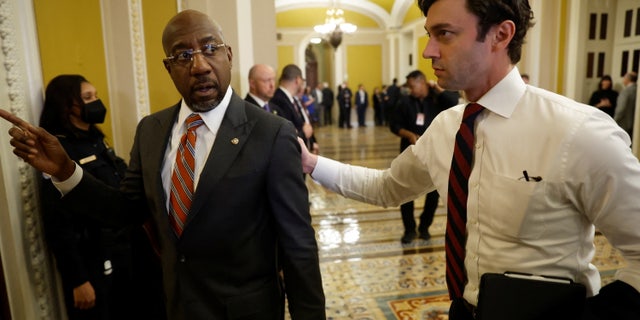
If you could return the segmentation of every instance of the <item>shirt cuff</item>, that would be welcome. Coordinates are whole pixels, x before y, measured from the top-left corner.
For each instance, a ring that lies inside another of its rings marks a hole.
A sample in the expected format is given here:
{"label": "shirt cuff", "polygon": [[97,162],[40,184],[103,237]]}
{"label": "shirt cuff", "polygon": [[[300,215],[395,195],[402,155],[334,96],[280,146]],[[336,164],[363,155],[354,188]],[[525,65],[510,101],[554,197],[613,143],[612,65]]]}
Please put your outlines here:
{"label": "shirt cuff", "polygon": [[331,159],[320,156],[318,156],[316,165],[311,175],[313,179],[321,184],[321,185],[329,187],[330,185],[335,184],[338,180],[339,173],[339,169],[342,163]]}
{"label": "shirt cuff", "polygon": [[81,167],[75,162],[75,169],[72,175],[67,179],[63,181],[60,181],[54,177],[51,177],[52,182],[55,187],[59,190],[62,196],[66,195],[68,193],[74,189],[80,182],[83,176],[83,171]]}

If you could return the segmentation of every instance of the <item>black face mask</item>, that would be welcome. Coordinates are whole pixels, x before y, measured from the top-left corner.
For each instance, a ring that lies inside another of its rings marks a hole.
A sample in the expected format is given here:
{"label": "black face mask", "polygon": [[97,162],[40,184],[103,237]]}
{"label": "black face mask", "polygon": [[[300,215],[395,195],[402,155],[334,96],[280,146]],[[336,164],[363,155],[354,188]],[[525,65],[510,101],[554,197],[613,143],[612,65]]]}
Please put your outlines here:
{"label": "black face mask", "polygon": [[100,99],[99,99],[92,102],[85,104],[82,112],[81,119],[85,122],[91,124],[103,123],[105,119],[106,113],[106,109]]}

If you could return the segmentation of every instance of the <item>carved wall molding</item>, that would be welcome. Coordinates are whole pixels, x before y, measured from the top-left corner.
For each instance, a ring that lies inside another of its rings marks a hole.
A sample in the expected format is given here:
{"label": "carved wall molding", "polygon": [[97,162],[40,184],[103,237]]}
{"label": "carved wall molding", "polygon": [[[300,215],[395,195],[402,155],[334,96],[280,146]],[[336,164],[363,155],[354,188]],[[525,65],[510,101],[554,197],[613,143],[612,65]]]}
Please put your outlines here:
{"label": "carved wall molding", "polygon": [[[46,249],[37,195],[38,177],[36,173],[29,165],[22,161],[16,161],[15,165],[18,169],[19,175],[19,195],[21,199],[22,210],[21,215],[25,247],[23,249],[28,268],[27,272],[33,284],[33,289],[38,310],[34,310],[40,319],[56,319],[58,312],[52,284],[53,275],[50,260],[50,255]],[[26,103],[25,95],[27,90],[25,85],[26,79],[22,76],[26,68],[22,46],[18,46],[19,29],[14,16],[14,1],[8,0],[0,0],[0,36],[3,65],[7,76],[3,79],[7,89],[8,110],[24,119],[30,119],[29,109]],[[20,242],[15,239],[16,244]]]}
{"label": "carved wall molding", "polygon": [[146,59],[146,54],[144,38],[144,29],[142,13],[142,6],[140,0],[130,0],[129,4],[131,39],[131,43],[133,56],[135,89],[137,117],[141,119],[150,113],[150,104],[148,94],[148,83]]}

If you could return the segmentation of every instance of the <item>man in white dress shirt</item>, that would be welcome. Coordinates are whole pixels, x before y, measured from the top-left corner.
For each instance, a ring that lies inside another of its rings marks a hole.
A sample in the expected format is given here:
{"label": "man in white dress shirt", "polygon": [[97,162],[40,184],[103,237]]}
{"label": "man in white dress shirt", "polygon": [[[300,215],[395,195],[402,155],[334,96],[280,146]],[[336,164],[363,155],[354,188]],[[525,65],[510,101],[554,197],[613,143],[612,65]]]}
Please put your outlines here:
{"label": "man in white dress shirt", "polygon": [[[609,116],[565,97],[525,84],[515,64],[520,60],[521,46],[533,15],[527,0],[422,0],[418,3],[426,17],[425,28],[430,37],[422,56],[431,60],[440,86],[449,90],[463,90],[467,99],[485,107],[475,121],[474,155],[468,185],[466,236],[464,267],[467,279],[462,295],[453,299],[449,315],[450,320],[473,319],[478,300],[480,279],[483,274],[511,271],[568,278],[586,286],[588,298],[583,315],[576,314],[576,319],[640,319],[640,187],[640,164],[629,148],[630,138]],[[421,138],[393,161],[389,169],[379,170],[347,165],[303,151],[303,169],[323,185],[349,198],[384,206],[397,206],[434,190],[447,197],[455,137],[466,105],[459,105],[439,113]],[[625,257],[626,266],[617,272],[616,281],[602,288],[599,272],[591,262],[594,255],[594,235],[596,226]]]}

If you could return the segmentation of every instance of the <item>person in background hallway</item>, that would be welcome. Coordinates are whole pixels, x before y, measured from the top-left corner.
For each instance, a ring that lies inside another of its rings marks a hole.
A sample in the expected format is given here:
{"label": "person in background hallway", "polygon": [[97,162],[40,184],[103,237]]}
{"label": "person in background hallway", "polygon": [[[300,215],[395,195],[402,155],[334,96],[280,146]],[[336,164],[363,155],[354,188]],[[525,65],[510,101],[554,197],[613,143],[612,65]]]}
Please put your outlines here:
{"label": "person in background hallway", "polygon": [[315,99],[312,95],[311,87],[306,86],[301,94],[299,94],[299,98],[303,106],[307,113],[309,120],[312,125],[316,124],[318,121],[317,104]]}
{"label": "person in background hallway", "polygon": [[362,84],[359,83],[358,90],[354,99],[355,103],[359,127],[366,127],[365,118],[367,109],[369,105],[369,101],[368,94]]}
{"label": "person in background hallway", "polygon": [[[100,183],[87,172],[83,172],[66,154],[55,137],[4,110],[0,110],[0,116],[18,126],[9,130],[15,153],[37,169],[50,174],[63,194],[62,203],[82,204],[87,213],[107,223],[121,225],[141,220],[147,215],[152,215],[160,243],[168,317],[172,320],[195,319],[282,319],[284,299],[278,271],[282,265],[291,319],[326,319],[324,297],[314,230],[311,224],[307,189],[301,173],[300,149],[295,130],[289,121],[269,114],[242,99],[230,88],[233,51],[225,42],[220,26],[205,14],[194,10],[183,10],[170,19],[163,32],[164,64],[182,98],[176,105],[143,118],[137,128],[129,165],[119,192]],[[194,154],[181,156],[178,149],[194,149]],[[194,171],[193,192],[188,171]],[[188,120],[189,130],[184,124]]]}
{"label": "person in background hallway", "polygon": [[393,77],[392,84],[387,87],[384,95],[385,99],[384,108],[384,112],[386,116],[387,123],[390,123],[391,117],[394,113],[394,110],[399,99],[401,95],[401,89],[397,83],[398,79]]}
{"label": "person in background hallway", "polygon": [[[162,302],[161,287],[157,286],[161,279],[159,266],[141,226],[117,228],[106,227],[84,215],[74,215],[60,206],[60,193],[53,185],[49,176],[44,175],[41,185],[40,200],[47,242],[53,253],[62,281],[68,319],[127,319],[131,316],[153,316],[157,318],[163,315],[153,313]],[[95,125],[104,122],[106,109],[99,98],[95,88],[82,75],[58,75],[47,84],[43,109],[40,119],[40,126],[54,134],[71,158],[100,181],[113,187],[118,187],[127,167],[125,162],[106,143],[104,133]],[[78,211],[83,207],[79,202]]]}
{"label": "person in background hallway", "polygon": [[[430,59],[439,85],[448,90],[462,90],[470,103],[458,105],[441,112],[417,141],[391,162],[390,169],[378,170],[344,164],[302,150],[303,170],[324,186],[349,198],[383,206],[396,206],[434,190],[447,199],[449,214],[445,244],[447,255],[447,285],[452,303],[448,315],[450,320],[473,319],[478,300],[480,279],[483,274],[509,271],[568,278],[586,287],[587,297],[583,312],[576,311],[574,319],[640,319],[640,180],[640,164],[630,148],[630,137],[608,116],[602,112],[549,91],[525,84],[516,66],[528,28],[532,25],[533,13],[527,0],[422,0],[417,2],[425,16],[425,29],[430,35],[422,56]],[[601,288],[600,274],[591,261],[595,253],[594,239],[596,227],[624,257],[624,267],[616,273],[614,281]]]}
{"label": "person in background hallway", "polygon": [[348,86],[348,82],[344,81],[340,86],[338,92],[336,99],[337,99],[339,107],[339,128],[352,128],[351,122],[352,92]]}
{"label": "person in background hallway", "polygon": [[530,82],[530,78],[528,74],[521,74],[521,77],[525,84],[529,84]]}
{"label": "person in background hallway", "polygon": [[297,130],[298,136],[302,138],[309,149],[317,153],[319,149],[319,145],[316,141],[314,134],[314,130],[308,115],[298,96],[305,89],[305,81],[302,77],[302,72],[300,68],[292,63],[284,67],[279,80],[280,86],[276,91],[272,100],[273,103],[279,106],[282,111],[280,116],[290,121]]}
{"label": "person in background hallway", "polygon": [[323,96],[322,89],[322,84],[318,83],[317,85],[311,92],[312,97],[315,99],[316,114],[317,114],[316,118],[317,118],[314,124],[321,126],[323,122],[324,112]]}
{"label": "person in background hallway", "polygon": [[601,79],[598,85],[598,89],[593,92],[589,100],[589,105],[594,106],[600,109],[612,117],[614,117],[616,107],[617,103],[618,93],[617,91],[613,90],[613,83],[611,77],[608,75],[604,75]]}
{"label": "person in background hallway", "polygon": [[397,78],[393,78],[392,83],[392,84],[387,87],[387,91],[388,103],[393,106],[395,106],[397,101],[400,97],[400,88],[397,82]]}
{"label": "person in background hallway", "polygon": [[[400,145],[400,153],[416,142],[429,126],[435,117],[442,111],[458,103],[458,93],[444,91],[435,84],[432,89],[428,83],[425,76],[419,69],[409,73],[406,77],[407,86],[410,91],[408,96],[401,96],[391,118],[390,130],[401,138]],[[416,224],[414,214],[414,201],[409,201],[401,205],[401,212],[404,231],[401,242],[405,244],[411,243],[418,236],[424,240],[429,240],[431,236],[428,230],[433,221],[438,204],[439,196],[437,191],[431,191],[426,195],[423,210],[420,216],[416,234]]]}
{"label": "person in background hallway", "polygon": [[256,64],[250,69],[248,77],[249,81],[249,93],[245,96],[245,100],[275,115],[281,114],[280,107],[270,102],[270,101],[274,94],[275,90],[275,80],[276,74],[274,70],[271,66],[264,64]]}
{"label": "person in background hallway", "polygon": [[618,97],[618,102],[614,117],[614,119],[622,129],[626,131],[632,139],[633,137],[633,130],[635,115],[637,92],[637,84],[638,74],[635,72],[627,72],[623,78],[623,82],[624,88]]}
{"label": "person in background hallway", "polygon": [[324,108],[323,109],[323,125],[333,125],[332,118],[332,109],[334,101],[334,94],[327,82],[323,82],[322,96],[323,96],[322,104]]}
{"label": "person in background hallway", "polygon": [[374,114],[374,122],[376,126],[381,126],[385,125],[385,117],[383,107],[383,103],[384,99],[382,90],[378,87],[375,87],[372,95]]}

